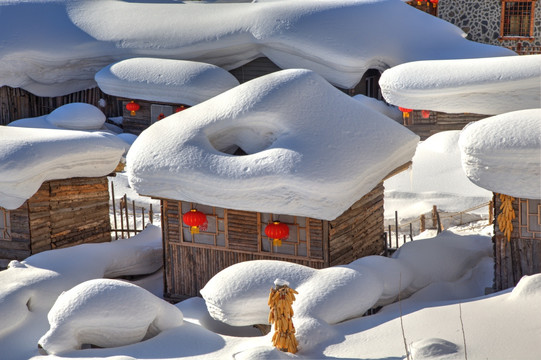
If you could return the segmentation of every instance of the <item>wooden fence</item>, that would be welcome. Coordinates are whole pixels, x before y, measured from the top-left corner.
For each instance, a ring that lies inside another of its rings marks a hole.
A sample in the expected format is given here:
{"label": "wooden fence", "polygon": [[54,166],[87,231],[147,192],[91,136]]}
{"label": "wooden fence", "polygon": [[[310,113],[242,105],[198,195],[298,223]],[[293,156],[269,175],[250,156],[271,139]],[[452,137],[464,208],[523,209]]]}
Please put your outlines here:
{"label": "wooden fence", "polygon": [[[124,238],[128,238],[136,235],[140,232],[144,230],[145,224],[154,224],[154,215],[155,215],[152,204],[149,204],[148,210],[144,207],[136,204],[134,200],[130,202],[125,194],[117,200],[115,196],[114,183],[115,182],[111,181],[111,198],[110,202],[111,208],[111,234],[114,239]],[[148,222],[144,223],[147,218]]]}
{"label": "wooden fence", "polygon": [[488,207],[488,225],[492,222],[493,214],[493,202],[490,201],[459,212],[451,213],[440,213],[434,204],[431,215],[428,219],[425,214],[421,214],[419,218],[403,223],[398,223],[398,212],[395,210],[395,225],[389,225],[385,234],[386,253],[390,254],[404,243],[408,241],[412,241],[417,232],[421,233],[427,229],[436,229],[438,234],[445,229],[444,224],[445,220],[455,226],[471,222],[471,212],[480,209],[484,207]]}

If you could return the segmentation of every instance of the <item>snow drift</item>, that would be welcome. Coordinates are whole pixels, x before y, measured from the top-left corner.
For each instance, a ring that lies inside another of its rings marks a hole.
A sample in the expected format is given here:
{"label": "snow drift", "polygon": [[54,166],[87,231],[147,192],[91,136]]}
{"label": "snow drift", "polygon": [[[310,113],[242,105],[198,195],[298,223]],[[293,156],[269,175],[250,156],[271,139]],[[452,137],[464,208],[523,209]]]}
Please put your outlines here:
{"label": "snow drift", "polygon": [[31,313],[41,313],[45,317],[57,298],[62,292],[70,289],[80,283],[92,279],[107,277],[113,278],[125,275],[136,275],[153,273],[162,266],[161,229],[149,224],[143,232],[132,238],[119,240],[110,243],[88,244],[83,244],[67,248],[51,250],[32,255],[23,261],[12,261],[7,270],[0,271],[0,316],[2,323],[0,330],[0,335],[15,327],[20,323]]}
{"label": "snow drift", "polygon": [[126,143],[112,134],[104,132],[89,132],[70,130],[29,128],[8,126],[0,128],[0,206],[9,209],[15,209],[20,206],[36,192],[44,181],[56,179],[65,179],[73,177],[93,177],[104,176],[114,171],[127,147]]}
{"label": "snow drift", "polygon": [[132,58],[109,65],[98,72],[94,78],[102,91],[108,94],[128,98],[171,103],[184,104],[192,106],[239,85],[238,80],[226,70],[213,65],[189,61],[165,59],[139,58]]}
{"label": "snow drift", "polygon": [[233,265],[221,271],[210,280],[201,291],[209,312],[213,318],[231,325],[240,326],[254,324],[266,324],[268,313],[267,297],[275,279],[279,278],[289,282],[291,287],[299,292],[293,305],[296,318],[313,318],[328,324],[335,324],[361,315],[374,306],[386,305],[396,300],[400,292],[405,297],[433,283],[457,280],[484,259],[492,257],[492,248],[485,238],[478,236],[466,236],[458,237],[443,231],[436,239],[420,240],[404,244],[393,258],[374,256],[363,257],[347,265],[333,267],[319,270],[288,262],[264,260],[249,261]]}
{"label": "snow drift", "polygon": [[491,191],[508,195],[532,199],[541,199],[541,109],[530,109],[507,113],[478,121],[467,126],[463,131],[460,137],[459,143],[462,155],[462,166],[469,179],[476,184]]}
{"label": "snow drift", "polygon": [[383,96],[389,103],[407,108],[428,110],[452,113],[462,113],[467,112],[481,114],[494,115],[522,109],[538,108],[541,101],[541,55],[529,55],[525,56],[429,61],[418,61],[399,65],[385,71],[382,75],[379,82]]}
{"label": "snow drift", "polygon": [[114,347],[131,344],[156,335],[162,331],[182,325],[183,321],[183,313],[173,305],[157,297],[146,290],[124,281],[107,279],[95,279],[84,282],[61,294],[52,307],[48,314],[50,329],[40,339],[38,344],[50,354],[56,354],[78,349],[84,344],[89,344],[101,347]]}
{"label": "snow drift", "polygon": [[[419,137],[389,118],[342,93],[318,75],[308,70],[284,70],[248,82],[196,106],[168,117],[145,130],[133,144],[127,156],[127,166],[130,184],[139,194],[189,201],[226,208],[305,216],[333,220],[374,187],[388,174],[411,159]],[[248,155],[233,155],[240,150]]]}
{"label": "snow drift", "polygon": [[[419,11],[398,0],[312,1],[268,1],[248,3],[202,3],[169,1],[151,2],[108,0],[48,1],[30,0],[18,2],[8,1],[0,4],[0,31],[3,35],[3,43],[0,49],[0,86],[20,87],[39,96],[57,96],[97,86],[93,76],[102,68],[114,62],[134,57],[150,57],[188,60],[209,63],[231,70],[259,57],[266,56],[281,68],[306,68],[315,71],[332,83],[344,88],[354,88],[368,68],[384,70],[402,63],[416,60],[470,58],[512,55],[512,51],[499,47],[467,41],[459,28],[438,18]],[[423,41],[409,34],[423,34]]]}

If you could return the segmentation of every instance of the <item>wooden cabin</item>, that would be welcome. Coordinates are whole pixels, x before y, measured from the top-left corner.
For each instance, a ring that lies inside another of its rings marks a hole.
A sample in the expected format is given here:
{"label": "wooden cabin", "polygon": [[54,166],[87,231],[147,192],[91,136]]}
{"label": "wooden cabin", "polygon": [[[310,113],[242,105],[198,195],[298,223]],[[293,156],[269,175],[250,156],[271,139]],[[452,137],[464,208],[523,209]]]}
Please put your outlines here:
{"label": "wooden cabin", "polygon": [[[176,104],[142,100],[136,100],[119,97],[118,99],[122,105],[122,113],[123,121],[122,123],[123,131],[129,133],[137,135],[154,123],[172,114],[183,110],[189,107],[187,104]],[[132,101],[137,104],[138,110],[131,112],[127,107],[131,106]]]}
{"label": "wooden cabin", "polygon": [[[234,210],[169,199],[161,199],[162,215],[162,227],[164,246],[164,298],[173,301],[179,301],[192,296],[199,296],[199,291],[212,277],[225,268],[236,263],[252,260],[269,259],[288,261],[316,268],[322,268],[348,263],[363,256],[383,254],[384,248],[383,200],[384,194],[383,181],[371,191],[356,202],[340,216],[331,221],[288,215]],[[207,229],[196,234],[191,234],[190,227],[183,223],[182,215],[194,208],[206,214],[208,223]],[[282,241],[282,246],[272,246],[272,240],[265,235],[265,226],[272,221],[279,221],[287,224],[289,228],[289,238]]]}
{"label": "wooden cabin", "polygon": [[5,268],[11,260],[22,260],[33,254],[52,249],[67,247],[84,243],[93,243],[111,241],[109,210],[109,198],[108,181],[106,176],[100,177],[74,178],[59,180],[53,180],[44,182],[36,193],[16,210],[7,210],[0,207],[0,268]]}
{"label": "wooden cabin", "polygon": [[[541,273],[541,199],[512,198],[505,195],[495,193],[493,202],[494,206],[494,237],[493,235],[495,269],[494,290],[498,291],[515,286],[522,276]],[[511,226],[509,239],[505,233],[506,227],[502,207],[502,201],[508,201],[512,208],[515,218],[510,221]]]}
{"label": "wooden cabin", "polygon": [[413,132],[420,136],[421,140],[425,140],[429,137],[435,134],[443,131],[462,130],[468,123],[492,116],[493,115],[488,115],[468,113],[448,113],[432,111],[414,110],[406,117],[404,117],[403,125],[405,126]]}

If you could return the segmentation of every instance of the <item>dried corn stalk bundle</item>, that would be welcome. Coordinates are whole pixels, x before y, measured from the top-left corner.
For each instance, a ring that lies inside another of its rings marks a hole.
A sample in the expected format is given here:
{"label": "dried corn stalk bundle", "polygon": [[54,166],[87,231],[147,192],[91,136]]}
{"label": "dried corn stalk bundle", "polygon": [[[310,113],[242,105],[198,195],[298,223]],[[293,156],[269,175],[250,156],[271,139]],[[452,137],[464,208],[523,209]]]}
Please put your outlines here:
{"label": "dried corn stalk bundle", "polygon": [[499,195],[501,202],[500,208],[501,212],[497,219],[500,230],[506,237],[509,242],[510,240],[513,229],[512,221],[517,217],[513,208],[513,202],[516,198],[503,194]]}
{"label": "dried corn stalk bundle", "polygon": [[276,288],[271,288],[268,300],[268,304],[270,308],[269,318],[268,319],[270,324],[274,324],[274,329],[275,331],[272,338],[273,345],[282,351],[287,352],[296,353],[297,349],[298,343],[295,337],[295,329],[292,322],[293,311],[292,306],[293,301],[295,301],[295,294],[299,293],[290,287],[287,282],[277,280],[275,282]]}

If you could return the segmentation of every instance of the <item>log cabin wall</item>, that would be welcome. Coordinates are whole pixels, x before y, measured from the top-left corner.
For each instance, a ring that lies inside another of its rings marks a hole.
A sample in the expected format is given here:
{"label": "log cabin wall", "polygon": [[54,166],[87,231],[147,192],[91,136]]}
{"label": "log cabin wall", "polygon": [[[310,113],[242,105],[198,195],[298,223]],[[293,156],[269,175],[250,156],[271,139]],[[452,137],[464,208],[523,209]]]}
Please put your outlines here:
{"label": "log cabin wall", "polygon": [[421,137],[421,140],[425,140],[432,135],[443,131],[456,130],[462,130],[468,123],[482,119],[491,116],[489,115],[467,113],[448,113],[429,111],[429,117],[423,118],[421,110],[415,110],[410,113],[409,118],[404,119],[404,125],[410,130]]}
{"label": "log cabin wall", "polygon": [[498,291],[513,287],[516,285],[522,276],[541,273],[541,200],[519,198],[515,198],[513,202],[513,207],[516,217],[512,222],[513,228],[509,242],[500,229],[498,223],[497,218],[500,213],[501,201],[499,195],[494,195],[494,234],[493,238],[494,252],[495,272],[494,289]]}
{"label": "log cabin wall", "polygon": [[0,208],[2,236],[0,238],[0,268],[5,268],[10,260],[22,260],[31,255],[47,250],[72,246],[83,243],[107,242],[111,240],[109,213],[109,203],[108,182],[106,177],[74,178],[63,180],[54,180],[43,183],[39,190],[18,209],[9,211]]}
{"label": "log cabin wall", "polygon": [[283,70],[280,68],[269,59],[266,57],[260,57],[244,65],[230,71],[231,74],[236,77],[240,84],[268,74],[278,71]]}
{"label": "log cabin wall", "polygon": [[[120,116],[122,112],[121,105],[116,97],[110,96],[104,93],[98,88],[94,88],[77,92],[63,96],[51,97],[40,97],[22,89],[5,86],[0,87],[0,125],[6,125],[13,121],[24,118],[42,116],[48,114],[57,108],[68,103],[81,102],[90,104],[95,106],[102,110],[107,117],[111,117]],[[106,106],[99,106],[101,104]]]}
{"label": "log cabin wall", "polygon": [[329,266],[347,264],[359,258],[370,255],[381,255],[384,251],[383,228],[384,230],[384,187],[382,182],[370,192],[354,204],[346,211],[336,219],[329,222],[329,243],[330,259]]}
{"label": "log cabin wall", "polygon": [[[288,261],[319,269],[333,265],[346,264],[362,256],[381,254],[385,247],[382,239],[383,229],[383,183],[378,186],[335,220],[331,221],[295,216],[244,211],[226,209],[167,199],[161,199],[162,213],[162,227],[164,246],[164,298],[173,301],[179,301],[191,296],[199,296],[199,290],[216,274],[227,267],[243,261],[270,259]],[[278,221],[288,224],[290,231],[290,237],[282,242],[282,247],[271,246],[271,240],[264,235],[265,226],[272,221]],[[208,228],[198,234],[191,234],[188,226],[182,223],[182,215],[189,211],[192,207],[207,214]]]}

